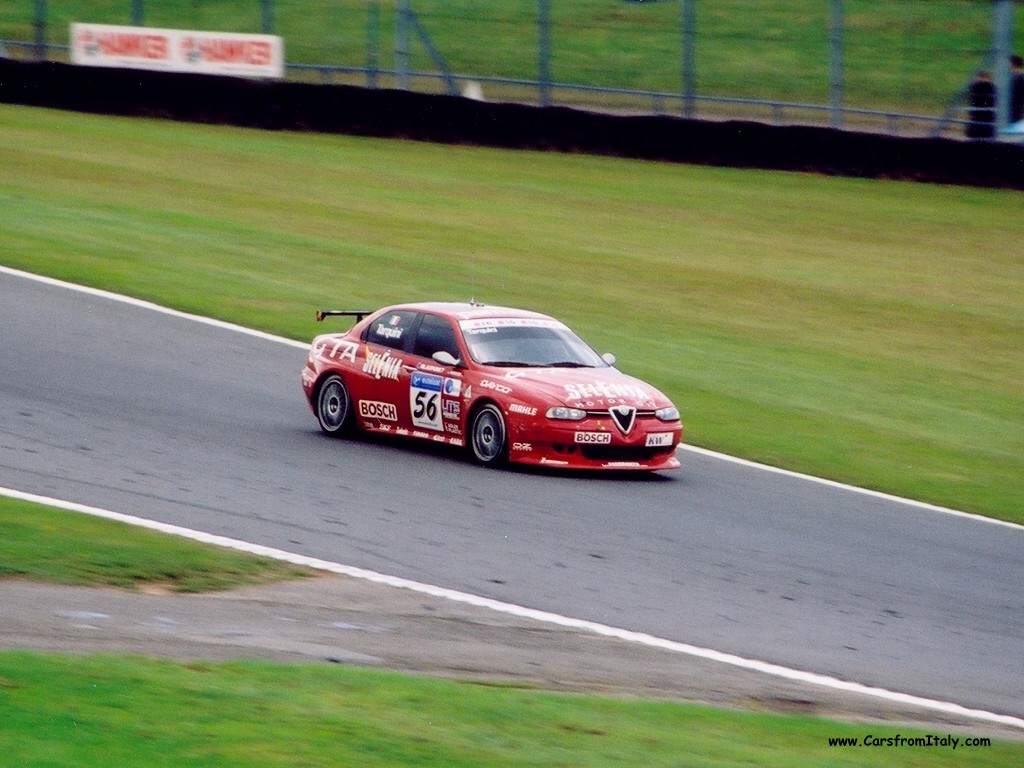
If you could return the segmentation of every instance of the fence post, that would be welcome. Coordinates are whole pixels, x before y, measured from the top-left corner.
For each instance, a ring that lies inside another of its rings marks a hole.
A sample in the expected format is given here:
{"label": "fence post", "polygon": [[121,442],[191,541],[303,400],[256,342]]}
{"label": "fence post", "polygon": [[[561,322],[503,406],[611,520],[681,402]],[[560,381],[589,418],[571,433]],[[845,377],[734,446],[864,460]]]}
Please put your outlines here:
{"label": "fence post", "polygon": [[264,34],[273,34],[275,25],[274,6],[274,0],[261,0],[261,32]]}
{"label": "fence post", "polygon": [[538,0],[538,100],[540,106],[549,106],[551,101],[551,73],[550,62],[551,50],[550,27],[551,23],[550,14],[550,0]]}
{"label": "fence post", "polygon": [[35,53],[37,61],[42,61],[46,59],[47,45],[47,35],[48,13],[46,0],[35,0],[35,15],[34,19],[35,37]]}
{"label": "fence post", "polygon": [[696,78],[695,65],[696,19],[695,0],[680,0],[681,10],[681,47],[682,51],[681,72],[681,79],[683,103],[683,117],[690,119],[695,117]]}
{"label": "fence post", "polygon": [[130,14],[131,12],[131,26],[144,26],[144,0],[132,0]]}
{"label": "fence post", "polygon": [[993,17],[993,35],[992,42],[994,83],[996,91],[995,134],[997,138],[1006,127],[1009,121],[1010,111],[1010,95],[1011,81],[1009,67],[1012,52],[1013,10],[1013,0],[994,0]]}
{"label": "fence post", "polygon": [[410,0],[396,0],[396,27],[395,50],[397,88],[408,91],[410,87],[410,38],[409,34],[410,12]]}
{"label": "fence post", "polygon": [[830,125],[834,128],[841,128],[843,124],[844,86],[844,12],[842,0],[830,0],[829,63]]}
{"label": "fence post", "polygon": [[375,90],[378,86],[380,51],[380,21],[381,17],[380,0],[371,0],[368,4],[367,31],[367,87]]}

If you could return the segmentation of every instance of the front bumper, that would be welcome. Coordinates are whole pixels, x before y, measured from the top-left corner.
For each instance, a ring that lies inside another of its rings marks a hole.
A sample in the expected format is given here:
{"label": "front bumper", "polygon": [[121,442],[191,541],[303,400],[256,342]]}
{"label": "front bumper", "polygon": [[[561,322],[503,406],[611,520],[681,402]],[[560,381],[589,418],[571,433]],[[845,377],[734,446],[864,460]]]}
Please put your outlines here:
{"label": "front bumper", "polygon": [[561,421],[548,419],[541,422],[509,419],[509,458],[512,462],[542,466],[597,470],[664,470],[675,469],[681,466],[675,450],[682,438],[683,428],[681,422],[662,422],[654,418],[638,420],[635,427],[628,435],[624,435],[610,424],[611,419],[598,419],[589,418],[581,421]]}

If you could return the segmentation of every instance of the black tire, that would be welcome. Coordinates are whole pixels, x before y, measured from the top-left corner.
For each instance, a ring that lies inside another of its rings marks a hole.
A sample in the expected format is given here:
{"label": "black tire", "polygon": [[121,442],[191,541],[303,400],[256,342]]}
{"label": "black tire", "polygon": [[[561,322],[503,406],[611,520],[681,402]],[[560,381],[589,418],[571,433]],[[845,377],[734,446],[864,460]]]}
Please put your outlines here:
{"label": "black tire", "polygon": [[319,388],[316,401],[316,414],[321,430],[329,436],[340,436],[351,432],[354,419],[351,400],[348,390],[341,376],[335,374],[328,377],[322,382]]}
{"label": "black tire", "polygon": [[508,450],[507,431],[504,419],[499,408],[495,404],[487,403],[475,410],[471,420],[469,440],[469,446],[475,461],[479,464],[485,466],[497,466],[502,464],[507,460]]}

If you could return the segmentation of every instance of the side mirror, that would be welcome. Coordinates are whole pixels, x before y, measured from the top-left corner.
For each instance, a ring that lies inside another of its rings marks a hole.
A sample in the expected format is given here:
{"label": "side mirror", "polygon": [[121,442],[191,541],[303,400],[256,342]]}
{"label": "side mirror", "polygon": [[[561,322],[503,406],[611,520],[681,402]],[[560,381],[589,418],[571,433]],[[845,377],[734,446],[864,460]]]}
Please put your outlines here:
{"label": "side mirror", "polygon": [[459,360],[449,353],[449,352],[441,350],[433,353],[432,358],[435,362],[445,366],[454,367],[459,365]]}
{"label": "side mirror", "polygon": [[602,359],[611,366],[615,366],[617,359],[615,355],[609,352],[602,355]]}

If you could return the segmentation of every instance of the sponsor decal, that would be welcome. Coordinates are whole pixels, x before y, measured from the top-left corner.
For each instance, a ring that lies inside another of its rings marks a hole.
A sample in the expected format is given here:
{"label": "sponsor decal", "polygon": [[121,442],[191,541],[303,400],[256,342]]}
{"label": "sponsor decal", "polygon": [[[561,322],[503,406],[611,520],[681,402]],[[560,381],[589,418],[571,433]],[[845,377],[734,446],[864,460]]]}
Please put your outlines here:
{"label": "sponsor decal", "polygon": [[639,468],[643,466],[640,462],[632,461],[614,461],[610,462],[607,462],[602,465],[607,468]]}
{"label": "sponsor decal", "polygon": [[347,361],[352,363],[356,363],[356,356],[358,349],[357,344],[340,339],[332,339],[331,338],[318,340],[314,345],[311,351],[313,355],[328,358],[339,361]]}
{"label": "sponsor decal", "polygon": [[443,384],[442,377],[432,374],[417,371],[412,374],[410,390],[410,405],[413,425],[437,431],[443,431],[444,427],[442,419],[441,406],[441,392]]}
{"label": "sponsor decal", "polygon": [[511,394],[513,390],[508,386],[496,383],[486,379],[485,379],[480,382],[479,386],[504,394]]}
{"label": "sponsor decal", "polygon": [[[391,327],[395,324],[387,325],[378,322],[373,332],[379,337],[395,340],[400,339],[404,329],[396,327]],[[391,318],[394,320],[397,318]]]}
{"label": "sponsor decal", "polygon": [[446,399],[443,402],[443,417],[451,419],[458,419],[461,414],[461,401]]}
{"label": "sponsor decal", "polygon": [[[619,398],[608,398],[604,399],[581,401],[577,401],[570,403],[572,407],[581,409],[592,410],[609,408],[614,405],[623,405],[628,404],[626,400]],[[653,404],[653,401],[644,401],[644,404]]]}
{"label": "sponsor decal", "polygon": [[472,398],[472,385],[468,385],[464,393],[464,399],[468,401]]}
{"label": "sponsor decal", "polygon": [[401,358],[391,356],[390,351],[386,351],[382,354],[376,353],[366,349],[366,360],[362,369],[366,373],[378,380],[382,378],[394,380],[398,380],[403,363]]}
{"label": "sponsor decal", "polygon": [[445,432],[452,434],[461,435],[462,431],[457,423],[448,422],[444,424]]}
{"label": "sponsor decal", "polygon": [[450,397],[459,397],[461,393],[461,387],[462,383],[460,379],[447,378],[444,380],[443,391],[444,395]]}
{"label": "sponsor decal", "polygon": [[518,404],[510,404],[508,408],[509,412],[530,416],[536,416],[537,412],[537,408]]}
{"label": "sponsor decal", "polygon": [[411,433],[413,437],[425,439],[430,439],[431,435],[428,433],[419,430],[415,430]]}
{"label": "sponsor decal", "polygon": [[612,441],[612,435],[608,432],[575,432],[574,437],[574,442],[578,444],[610,444]]}
{"label": "sponsor decal", "polygon": [[281,78],[284,74],[284,46],[282,37],[268,35],[168,29],[94,24],[73,23],[70,28],[71,58],[75,65],[110,67]]}
{"label": "sponsor decal", "polygon": [[568,466],[570,462],[561,460],[550,459],[546,457],[542,457],[540,461],[542,464],[546,464],[562,466]]}
{"label": "sponsor decal", "polygon": [[608,409],[613,421],[623,435],[628,435],[632,430],[635,423],[636,415],[636,407],[625,405],[618,405]]}
{"label": "sponsor decal", "polygon": [[498,328],[518,327],[566,328],[565,324],[550,318],[481,318],[479,319],[468,319],[460,321],[460,326],[466,333],[482,332],[487,333],[496,332]]}
{"label": "sponsor decal", "polygon": [[412,374],[411,381],[411,386],[414,388],[427,390],[435,392],[442,392],[442,378],[436,375],[417,371]]}
{"label": "sponsor decal", "polygon": [[615,398],[631,398],[645,402],[651,400],[651,395],[644,388],[630,384],[611,384],[601,381],[589,383],[564,384],[567,399],[584,401],[589,400]]}
{"label": "sponsor decal", "polygon": [[460,438],[449,438],[449,443],[454,446],[463,447],[465,442]]}
{"label": "sponsor decal", "polygon": [[511,447],[513,451],[522,452],[529,452],[533,450],[532,444],[528,442],[514,442]]}
{"label": "sponsor decal", "polygon": [[667,433],[655,433],[647,435],[645,443],[645,447],[666,447],[671,445],[673,440],[673,433],[669,432]]}
{"label": "sponsor decal", "polygon": [[377,419],[394,422],[398,420],[397,409],[393,403],[389,403],[377,401],[367,401],[363,400],[359,402],[359,413],[362,418]]}
{"label": "sponsor decal", "polygon": [[395,431],[397,435],[407,436],[411,433],[407,428],[401,427],[396,427]]}
{"label": "sponsor decal", "polygon": [[181,50],[184,58],[192,65],[209,64],[218,64],[239,65],[251,67],[266,67],[272,64],[274,53],[272,43],[268,40],[251,36],[200,34],[185,36],[181,41]]}
{"label": "sponsor decal", "polygon": [[169,61],[172,51],[170,38],[167,34],[136,28],[102,27],[81,25],[73,29],[73,42],[80,55],[89,58],[97,58],[102,57],[111,59],[134,60]]}
{"label": "sponsor decal", "polygon": [[422,363],[418,363],[416,367],[420,370],[435,373],[443,373],[447,370],[444,367],[432,364]]}

